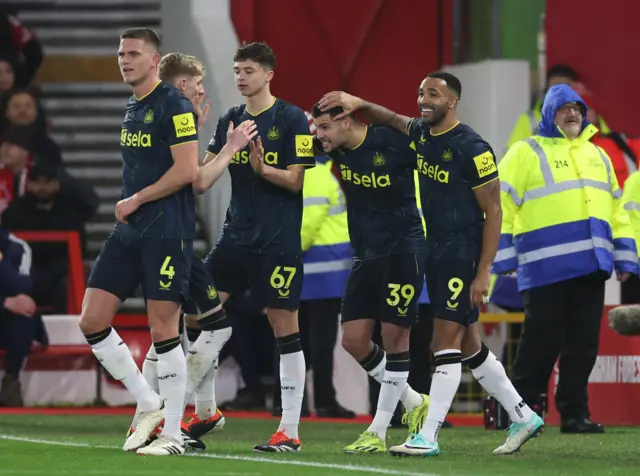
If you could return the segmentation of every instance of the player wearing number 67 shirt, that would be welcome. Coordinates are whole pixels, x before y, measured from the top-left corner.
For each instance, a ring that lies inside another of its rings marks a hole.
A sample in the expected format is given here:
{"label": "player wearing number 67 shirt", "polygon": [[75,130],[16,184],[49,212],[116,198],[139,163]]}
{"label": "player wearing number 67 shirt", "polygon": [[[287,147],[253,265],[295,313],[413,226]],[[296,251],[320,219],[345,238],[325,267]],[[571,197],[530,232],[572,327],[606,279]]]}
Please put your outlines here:
{"label": "player wearing number 67 shirt", "polygon": [[[234,59],[234,73],[239,91],[246,99],[246,104],[231,108],[219,119],[215,135],[208,146],[205,161],[195,187],[196,191],[205,192],[228,166],[231,178],[231,199],[222,233],[217,243],[204,262],[215,283],[220,299],[223,303],[232,295],[241,294],[253,285],[265,296],[268,317],[281,355],[280,368],[283,413],[279,428],[266,444],[255,446],[253,450],[263,452],[291,452],[301,450],[298,428],[305,385],[305,365],[297,318],[302,286],[301,235],[303,204],[302,189],[305,169],[316,165],[307,117],[300,108],[272,96],[269,87],[276,61],[273,51],[265,43],[250,43],[239,47]],[[245,121],[253,121],[257,127],[258,139],[232,157],[224,157],[221,152],[227,141],[229,131]]]}
{"label": "player wearing number 67 shirt", "polygon": [[474,376],[489,394],[495,397],[508,412],[513,423],[505,444],[495,450],[495,454],[512,453],[541,431],[544,423],[526,404],[510,382],[502,365],[481,341],[478,321],[480,305],[488,293],[491,268],[497,250],[501,232],[502,214],[500,199],[500,186],[494,154],[489,144],[468,126],[460,123],[456,110],[461,94],[460,80],[448,73],[431,73],[420,83],[417,102],[422,117],[411,119],[341,92],[328,93],[320,103],[324,110],[341,105],[347,114],[359,108],[375,123],[388,125],[409,136],[417,150],[421,198],[427,231],[426,281],[435,318],[433,347],[436,365],[430,392],[430,406],[424,427],[403,444],[389,449],[396,455],[435,456],[439,454],[438,434],[457,391],[461,378],[462,362],[469,366]]}
{"label": "player wearing number 67 shirt", "polygon": [[[416,152],[411,147],[411,140],[401,133],[384,126],[367,127],[352,116],[335,119],[344,109],[337,108],[324,112],[316,106],[313,113],[320,156],[328,153],[339,167],[346,200],[350,240],[354,250],[354,259],[342,301],[342,345],[381,386],[376,414],[371,425],[355,442],[344,449],[347,454],[386,453],[386,432],[399,400],[405,405],[410,433],[418,433],[428,410],[428,398],[415,392],[407,383],[410,365],[409,348],[410,328],[418,319],[418,300],[423,286],[424,232],[417,205],[414,175],[416,167]],[[380,321],[384,350],[370,340],[376,321]]]}

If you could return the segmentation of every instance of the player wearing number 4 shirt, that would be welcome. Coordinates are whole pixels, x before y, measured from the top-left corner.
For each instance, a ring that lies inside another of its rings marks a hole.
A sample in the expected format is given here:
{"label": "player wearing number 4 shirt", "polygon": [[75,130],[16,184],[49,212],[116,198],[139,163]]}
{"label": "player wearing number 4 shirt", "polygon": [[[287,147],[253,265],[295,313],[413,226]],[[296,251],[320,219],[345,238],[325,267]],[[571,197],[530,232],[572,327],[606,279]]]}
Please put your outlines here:
{"label": "player wearing number 4 shirt", "polygon": [[[122,125],[120,146],[123,159],[123,196],[116,206],[116,224],[107,239],[91,272],[83,304],[80,326],[95,355],[112,376],[123,383],[137,401],[139,413],[134,429],[124,444],[124,449],[147,455],[177,455],[185,453],[180,427],[183,415],[186,381],[186,363],[178,332],[180,306],[188,278],[195,230],[195,199],[192,187],[197,175],[198,165],[197,127],[192,103],[174,86],[159,80],[157,70],[160,59],[158,37],[151,29],[135,28],[121,34],[118,62],[125,82],[131,86],[133,93],[127,104],[126,114]],[[140,284],[147,303],[149,323],[157,357],[159,396],[149,385],[141,374],[126,345],[111,326],[111,321],[123,301],[132,295]],[[164,424],[160,437],[145,446],[149,436],[164,418]]]}
{"label": "player wearing number 4 shirt", "polygon": [[[386,432],[398,402],[401,399],[407,411],[406,419],[411,434],[420,431],[428,408],[428,398],[415,392],[407,383],[410,364],[409,353],[409,328],[418,321],[418,299],[423,286],[424,232],[417,206],[415,181],[416,153],[410,146],[410,139],[386,126],[367,127],[350,115],[338,121],[334,118],[344,111],[339,107],[322,113],[316,106],[313,111],[320,154],[328,153],[339,167],[346,199],[350,239],[354,250],[354,260],[342,301],[343,346],[381,386],[375,418],[369,428],[352,444],[345,448],[346,454],[381,453],[386,451]],[[381,321],[384,351],[371,341],[375,321]]]}
{"label": "player wearing number 4 shirt", "polygon": [[502,365],[481,341],[478,322],[479,306],[488,292],[491,266],[497,250],[501,227],[500,187],[494,155],[490,146],[469,127],[458,122],[456,110],[461,94],[460,80],[448,73],[431,73],[420,85],[418,92],[418,106],[422,117],[411,119],[344,93],[336,92],[327,94],[320,103],[324,110],[341,105],[347,114],[359,108],[375,123],[386,124],[411,137],[418,153],[421,200],[427,228],[426,278],[435,318],[433,347],[437,361],[430,393],[430,406],[425,424],[420,433],[412,436],[403,444],[389,449],[393,455],[435,456],[439,454],[438,433],[452,402],[460,382],[462,361],[469,366],[474,376],[490,395],[494,396],[508,412],[513,423],[505,444],[495,450],[495,454],[512,453],[543,429],[543,422],[524,402],[507,377]]}
{"label": "player wearing number 4 shirt", "polygon": [[[219,119],[215,135],[208,147],[204,165],[199,173],[203,179],[196,182],[196,190],[202,192],[211,186],[228,165],[231,178],[231,199],[222,233],[216,245],[204,261],[212,276],[222,303],[232,295],[242,293],[253,285],[260,287],[267,300],[267,314],[275,335],[280,354],[280,369],[283,413],[279,428],[266,444],[255,446],[253,450],[263,452],[289,452],[301,450],[298,428],[305,385],[305,366],[297,319],[302,284],[301,231],[303,205],[302,190],[305,168],[315,166],[312,140],[306,116],[301,109],[272,96],[269,87],[276,61],[273,51],[265,43],[250,43],[239,47],[234,59],[234,72],[238,89],[246,99],[246,104],[231,108]],[[258,132],[257,140],[231,157],[222,157],[221,151],[227,142],[227,133],[247,121],[254,122]]]}

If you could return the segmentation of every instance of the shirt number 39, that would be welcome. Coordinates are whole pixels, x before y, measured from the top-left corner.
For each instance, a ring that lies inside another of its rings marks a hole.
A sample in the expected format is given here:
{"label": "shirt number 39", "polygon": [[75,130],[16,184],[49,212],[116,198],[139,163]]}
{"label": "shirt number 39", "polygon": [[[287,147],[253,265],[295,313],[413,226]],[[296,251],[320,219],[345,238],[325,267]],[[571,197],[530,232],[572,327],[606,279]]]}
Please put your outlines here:
{"label": "shirt number 39", "polygon": [[388,283],[389,295],[386,300],[387,304],[392,307],[398,307],[398,314],[402,316],[407,314],[408,308],[415,294],[415,287],[410,284],[404,284],[404,285],[393,283]]}

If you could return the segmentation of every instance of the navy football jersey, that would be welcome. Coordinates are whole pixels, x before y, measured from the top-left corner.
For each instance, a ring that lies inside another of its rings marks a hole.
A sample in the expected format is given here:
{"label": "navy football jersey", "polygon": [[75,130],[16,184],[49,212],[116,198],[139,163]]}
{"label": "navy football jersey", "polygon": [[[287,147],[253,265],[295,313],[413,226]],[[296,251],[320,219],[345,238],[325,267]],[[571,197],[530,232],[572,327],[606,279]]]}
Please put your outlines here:
{"label": "navy football jersey", "polygon": [[[232,186],[231,197],[220,241],[230,245],[246,247],[255,253],[270,254],[293,253],[301,255],[301,230],[303,206],[302,191],[295,193],[273,184],[254,172],[249,161],[249,146],[235,155],[229,166]],[[247,111],[245,105],[232,108],[219,119],[216,132],[207,149],[209,153],[218,154],[226,142],[226,136],[230,120],[236,126],[247,120],[254,120],[264,148],[264,161],[266,165],[285,170],[295,166],[314,167],[315,163],[313,141],[306,116],[301,109],[277,98],[269,108],[255,115]]]}
{"label": "navy football jersey", "polygon": [[[454,240],[468,241],[481,245],[484,220],[484,213],[477,202],[473,189],[499,178],[495,158],[492,147],[470,127],[460,123],[448,131],[433,135],[423,124],[421,118],[413,118],[407,126],[407,130],[418,151],[418,167],[420,182],[421,202],[426,223],[428,241],[448,242]],[[480,248],[474,247],[476,255]]]}
{"label": "navy football jersey", "polygon": [[339,168],[347,204],[348,224],[350,237],[356,259],[363,260],[422,250],[424,246],[424,232],[417,205],[414,172],[416,168],[416,151],[411,149],[411,141],[404,135],[385,126],[368,126],[366,135],[362,143],[355,149],[339,149],[330,154]]}
{"label": "navy football jersey", "polygon": [[[122,175],[123,181],[122,198],[128,198],[146,187],[155,183],[173,166],[171,147],[198,140],[196,120],[192,103],[176,88],[168,83],[160,82],[150,93],[141,98],[131,97],[128,102],[121,132],[121,150],[123,161]],[[137,211],[127,217],[128,225],[117,221],[116,229],[121,232],[135,234],[144,237],[171,239],[195,239],[196,215],[195,198],[191,183],[173,194],[155,201],[143,204]]]}

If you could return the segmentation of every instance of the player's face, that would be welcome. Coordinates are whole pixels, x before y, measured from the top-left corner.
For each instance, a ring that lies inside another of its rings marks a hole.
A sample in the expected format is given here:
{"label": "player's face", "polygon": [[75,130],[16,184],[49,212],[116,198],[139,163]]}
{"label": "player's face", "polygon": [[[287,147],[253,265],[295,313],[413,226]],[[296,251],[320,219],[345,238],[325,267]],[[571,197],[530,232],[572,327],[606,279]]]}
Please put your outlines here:
{"label": "player's face", "polygon": [[329,114],[325,114],[314,119],[314,123],[317,129],[316,134],[322,145],[325,152],[329,152],[342,146],[343,146],[346,141],[348,130],[348,123],[349,119],[333,120]]}
{"label": "player's face", "polygon": [[244,97],[250,97],[254,96],[263,90],[269,83],[273,77],[274,73],[272,70],[266,70],[257,62],[249,60],[234,63],[234,74],[237,88]]}
{"label": "player's face", "polygon": [[571,139],[577,138],[581,131],[583,117],[581,109],[579,105],[575,103],[567,103],[557,110],[554,123],[559,126],[567,137]]}
{"label": "player's face", "polygon": [[455,109],[458,100],[447,87],[446,83],[443,79],[427,77],[421,84],[419,88],[417,104],[423,121],[426,125],[434,126],[441,122],[446,116],[450,110]]}
{"label": "player's face", "polygon": [[179,87],[188,99],[195,105],[198,100],[204,93],[203,80],[203,76],[200,75],[192,77],[185,76],[179,80]]}
{"label": "player's face", "polygon": [[118,54],[118,62],[123,79],[128,84],[132,86],[136,86],[144,82],[152,74],[157,71],[157,67],[160,60],[160,54],[149,44],[139,39],[123,39],[120,43]]}
{"label": "player's face", "polygon": [[30,94],[24,93],[18,93],[13,95],[7,105],[6,116],[11,123],[19,125],[28,125],[32,123],[37,119],[38,113],[35,99]]}

